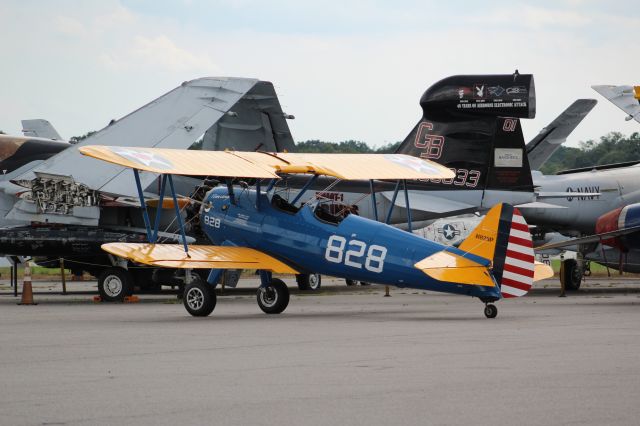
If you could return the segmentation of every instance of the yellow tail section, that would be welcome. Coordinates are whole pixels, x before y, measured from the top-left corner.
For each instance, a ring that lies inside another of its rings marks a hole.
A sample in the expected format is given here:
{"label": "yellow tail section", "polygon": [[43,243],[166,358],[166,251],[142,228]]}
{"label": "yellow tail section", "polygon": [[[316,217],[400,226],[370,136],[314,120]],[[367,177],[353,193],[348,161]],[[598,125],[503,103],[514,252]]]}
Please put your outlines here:
{"label": "yellow tail section", "polygon": [[494,287],[495,283],[490,275],[487,267],[462,256],[442,250],[422,260],[413,266],[421,270],[430,277],[440,281],[454,282],[462,284],[477,285],[490,287]]}
{"label": "yellow tail section", "polygon": [[464,241],[459,245],[459,249],[490,260],[494,258],[496,246],[498,240],[499,224],[503,205],[500,204],[493,207],[484,218]]}

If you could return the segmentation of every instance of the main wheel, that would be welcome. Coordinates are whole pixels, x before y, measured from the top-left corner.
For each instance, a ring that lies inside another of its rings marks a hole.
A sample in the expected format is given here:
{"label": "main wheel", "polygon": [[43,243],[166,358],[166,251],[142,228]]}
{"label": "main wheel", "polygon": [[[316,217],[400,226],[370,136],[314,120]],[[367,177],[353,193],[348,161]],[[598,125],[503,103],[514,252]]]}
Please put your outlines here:
{"label": "main wheel", "polygon": [[185,286],[183,297],[183,303],[187,311],[193,316],[208,316],[214,309],[216,305],[216,294],[213,286],[198,279]]}
{"label": "main wheel", "polygon": [[579,289],[582,281],[583,272],[578,262],[574,259],[568,259],[563,261],[564,266],[563,269],[563,277],[565,289],[566,290],[574,291]]}
{"label": "main wheel", "polygon": [[320,289],[321,285],[321,275],[316,273],[312,274],[302,274],[296,275],[296,279],[298,286],[299,290],[307,290],[316,291]]}
{"label": "main wheel", "polygon": [[133,278],[130,272],[123,268],[119,267],[109,267],[101,273],[98,279],[98,291],[103,301],[110,302],[120,302],[124,300],[124,297],[132,294],[133,286]]}
{"label": "main wheel", "polygon": [[498,312],[497,308],[495,305],[491,304],[486,304],[484,309],[484,313],[487,318],[494,318],[497,316]]}
{"label": "main wheel", "polygon": [[257,294],[257,302],[262,311],[268,314],[278,314],[284,311],[288,305],[290,297],[288,288],[285,283],[281,280],[273,278],[269,285],[259,288]]}

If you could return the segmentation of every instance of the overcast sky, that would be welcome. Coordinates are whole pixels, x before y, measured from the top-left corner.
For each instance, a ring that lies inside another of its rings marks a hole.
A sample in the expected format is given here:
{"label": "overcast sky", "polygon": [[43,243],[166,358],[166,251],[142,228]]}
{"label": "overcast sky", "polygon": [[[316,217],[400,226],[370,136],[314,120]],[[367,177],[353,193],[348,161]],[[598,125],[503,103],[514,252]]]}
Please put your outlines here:
{"label": "overcast sky", "polygon": [[61,1],[2,0],[0,7],[0,130],[19,135],[21,118],[48,118],[65,138],[104,127],[111,118],[119,118],[185,81],[202,76],[229,76],[254,77],[273,82],[284,110],[297,118],[289,123],[295,140],[318,139],[332,141],[355,139],[378,145],[403,139],[420,117],[419,97],[432,83],[452,74],[511,73],[517,68],[522,73],[534,73],[537,92],[537,118],[523,121],[525,140],[531,138],[576,98],[596,98],[598,105],[568,140],[571,146],[582,140],[595,139],[612,130],[627,134],[640,130],[638,122],[624,122],[624,114],[589,87],[594,84],[640,84],[640,56],[634,48],[640,21],[637,2],[620,0],[607,2],[582,0],[546,1],[327,1],[176,0],[172,1],[133,0]]}

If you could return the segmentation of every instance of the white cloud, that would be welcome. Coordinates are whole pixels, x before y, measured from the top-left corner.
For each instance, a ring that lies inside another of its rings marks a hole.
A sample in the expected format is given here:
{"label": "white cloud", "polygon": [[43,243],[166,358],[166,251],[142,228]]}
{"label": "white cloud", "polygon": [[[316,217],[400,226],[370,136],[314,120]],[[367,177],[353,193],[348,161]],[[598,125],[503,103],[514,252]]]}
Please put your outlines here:
{"label": "white cloud", "polygon": [[177,46],[175,42],[165,35],[147,37],[138,35],[133,37],[128,47],[107,53],[103,52],[99,56],[100,61],[106,66],[114,70],[121,71],[130,70],[134,68],[153,69],[157,70],[159,68],[171,72],[182,72],[186,71],[215,73],[219,68],[208,54],[199,53]]}

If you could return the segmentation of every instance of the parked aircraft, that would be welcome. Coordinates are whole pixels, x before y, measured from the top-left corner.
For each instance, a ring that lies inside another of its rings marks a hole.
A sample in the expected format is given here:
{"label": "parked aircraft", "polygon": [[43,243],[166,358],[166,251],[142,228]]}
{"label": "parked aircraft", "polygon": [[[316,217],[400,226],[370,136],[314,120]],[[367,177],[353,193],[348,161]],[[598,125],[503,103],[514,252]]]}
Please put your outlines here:
{"label": "parked aircraft", "polygon": [[[258,304],[265,313],[276,314],[285,310],[289,301],[288,288],[282,281],[272,276],[273,272],[289,273],[316,272],[355,280],[474,296],[485,302],[485,316],[495,318],[498,309],[492,303],[503,297],[517,297],[528,293],[536,274],[538,279],[549,274],[547,265],[534,265],[532,242],[527,225],[517,209],[505,204],[495,206],[467,240],[458,248],[447,247],[421,238],[393,227],[352,214],[336,216],[325,204],[317,200],[298,207],[275,194],[268,198],[276,181],[289,174],[311,174],[307,187],[321,175],[342,179],[451,179],[456,175],[441,165],[401,154],[300,154],[225,152],[203,152],[127,147],[83,146],[80,152],[91,157],[132,168],[136,180],[149,242],[141,244],[121,243],[104,244],[103,249],[119,259],[110,270],[111,280],[125,287],[131,278],[126,268],[130,261],[155,266],[189,268],[212,267],[207,284],[188,273],[184,297],[185,308],[193,316],[206,316],[212,312],[216,303],[215,286],[224,269],[249,268],[260,270],[261,284],[256,297]],[[212,189],[204,198],[200,213],[200,222],[213,245],[188,246],[172,179],[175,174],[213,175],[227,179],[225,187]],[[184,244],[156,244],[157,224],[151,224],[139,178],[141,170],[162,174],[161,201],[168,182]],[[246,183],[233,187],[233,177],[255,179],[255,190],[249,190]],[[270,179],[266,192],[262,191],[262,179]],[[405,202],[409,203],[408,189],[404,185]]]}
{"label": "parked aircraft", "polygon": [[[531,168],[536,170],[543,166],[544,164],[566,140],[571,133],[598,102],[593,99],[579,99],[575,101],[550,123],[541,130],[526,146],[526,152]],[[471,231],[482,220],[482,216],[478,212],[438,219],[428,225],[413,232],[427,239],[449,245],[457,245],[467,238]],[[547,233],[543,235],[535,234],[539,238],[533,242],[540,244],[551,242],[551,237],[564,241],[569,238],[555,233]],[[534,187],[536,184],[536,177],[539,173],[534,171],[533,175]],[[554,206],[547,204],[542,204],[545,210]],[[536,206],[532,202],[529,206]]]}
{"label": "parked aircraft", "polygon": [[[533,182],[539,200],[552,195],[552,202],[557,209],[546,203],[539,208],[535,202],[522,209],[523,215],[532,226],[534,245],[548,250],[571,249],[579,254],[577,258],[563,260],[563,279],[568,290],[579,289],[584,271],[589,269],[588,261],[594,261],[622,271],[640,272],[640,253],[634,243],[636,234],[624,235],[624,229],[634,226],[636,216],[640,214],[640,191],[637,178],[640,168],[640,160],[626,163],[603,165],[563,171],[555,175],[544,175],[537,171],[533,171]],[[638,120],[640,108],[636,96],[640,98],[640,92],[629,86],[592,86],[601,94],[625,111],[629,116]],[[542,150],[537,158],[547,157],[554,146],[551,142],[547,148]],[[526,148],[540,147],[533,140]],[[582,113],[574,113],[574,117],[583,117]],[[565,138],[566,131],[558,131]],[[456,238],[465,238],[463,233]],[[605,233],[616,231],[614,235]]]}
{"label": "parked aircraft", "polygon": [[[89,143],[99,143],[188,148],[206,132],[241,149],[243,143],[253,149],[258,143],[270,150],[290,148],[294,145],[285,119],[293,118],[282,111],[271,83],[254,79],[232,78],[202,78],[187,82],[119,120],[112,121],[108,126],[77,144],[32,137],[1,136],[2,155],[0,159],[3,175],[0,179],[0,227],[0,254],[36,256],[43,265],[54,266],[61,257],[65,258],[65,266],[83,269],[98,277],[111,264],[100,248],[100,244],[110,241],[138,241],[146,235],[144,225],[140,220],[135,203],[136,189],[128,177],[122,177],[123,168],[106,164],[89,164],[86,158],[78,153],[78,148]],[[159,275],[149,268],[136,271],[137,283],[143,286],[156,286],[170,279],[182,280],[161,270]],[[22,122],[25,133],[59,137],[46,120]],[[157,193],[159,185],[154,174],[143,173],[140,182],[150,198]],[[176,179],[176,185],[181,193],[190,194],[203,180]],[[175,227],[170,218],[161,214],[165,239],[176,241]],[[104,299],[121,299],[123,295],[110,292],[100,279],[100,291]],[[101,188],[100,197],[93,188]]]}
{"label": "parked aircraft", "polygon": [[[637,176],[640,172],[640,161],[632,161],[624,163],[601,165],[563,171],[555,175],[547,176],[538,173],[534,174],[534,183],[540,192],[572,192],[567,197],[555,199],[553,203],[564,208],[558,209],[529,209],[523,212],[528,221],[536,226],[533,230],[535,243],[537,239],[545,249],[558,248],[573,248],[578,254],[577,259],[568,259],[564,261],[564,280],[566,289],[579,289],[584,272],[589,269],[589,264],[583,260],[601,263],[617,270],[631,272],[640,272],[640,252],[633,242],[635,234],[610,236],[594,240],[590,235],[622,230],[634,226],[636,218],[640,213],[640,189]],[[591,86],[597,91],[628,114],[627,120],[633,118],[638,120],[640,91],[630,86]],[[565,241],[549,242],[550,234],[556,231],[568,237],[585,237],[571,242]]]}

